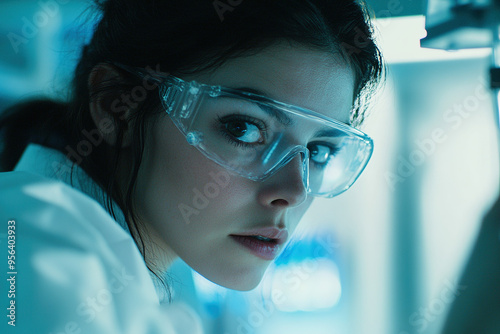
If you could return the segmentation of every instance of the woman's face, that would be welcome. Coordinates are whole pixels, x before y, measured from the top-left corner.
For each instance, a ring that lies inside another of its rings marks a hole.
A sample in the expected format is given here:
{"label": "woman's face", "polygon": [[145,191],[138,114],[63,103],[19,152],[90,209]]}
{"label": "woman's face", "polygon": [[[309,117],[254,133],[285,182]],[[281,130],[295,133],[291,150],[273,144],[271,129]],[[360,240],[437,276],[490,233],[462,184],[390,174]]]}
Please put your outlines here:
{"label": "woman's face", "polygon": [[[215,283],[235,290],[250,290],[258,284],[271,261],[286,245],[261,240],[245,235],[260,234],[275,238],[281,237],[280,243],[289,239],[312,200],[306,193],[302,180],[301,159],[299,154],[274,175],[262,182],[252,181],[230,172],[207,158],[188,143],[166,114],[155,121],[149,142],[147,143],[138,177],[134,198],[141,223],[147,227],[149,234],[162,250],[156,250],[157,263],[178,256],[200,274]],[[353,71],[340,56],[286,44],[277,44],[255,55],[230,60],[213,72],[189,76],[182,79],[232,88],[246,87],[262,92],[270,98],[312,110],[348,124],[353,101],[354,77]]]}

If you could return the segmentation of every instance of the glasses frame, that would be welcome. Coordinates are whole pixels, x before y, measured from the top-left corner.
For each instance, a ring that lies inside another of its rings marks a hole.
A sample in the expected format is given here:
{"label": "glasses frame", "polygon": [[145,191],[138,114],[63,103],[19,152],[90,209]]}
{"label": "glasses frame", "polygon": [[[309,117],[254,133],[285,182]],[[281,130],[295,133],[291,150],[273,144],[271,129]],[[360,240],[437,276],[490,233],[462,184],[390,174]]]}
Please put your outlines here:
{"label": "glasses frame", "polygon": [[[271,176],[290,161],[298,153],[310,151],[302,145],[298,145],[293,150],[293,157],[286,158],[292,153],[289,153],[272,168],[261,176],[255,176],[240,169],[236,169],[223,161],[216,153],[207,151],[204,147],[200,146],[201,138],[195,133],[187,131],[180,119],[188,119],[196,108],[196,104],[200,99],[200,94],[207,94],[213,98],[229,95],[252,102],[268,105],[276,109],[299,117],[317,121],[359,139],[366,147],[366,152],[357,171],[341,190],[330,194],[317,194],[310,191],[307,179],[303,181],[308,194],[318,197],[331,198],[344,192],[351,187],[363,172],[371,158],[374,147],[373,140],[365,133],[351,126],[308,109],[278,101],[262,95],[221,86],[204,84],[196,81],[186,81],[170,74],[150,71],[117,63],[112,64],[126,71],[143,79],[151,79],[158,85],[162,106],[190,145],[194,146],[205,156],[225,168],[235,172],[243,177],[256,181],[263,181]],[[303,166],[303,172],[308,173],[307,166]],[[306,150],[300,149],[301,146]]]}

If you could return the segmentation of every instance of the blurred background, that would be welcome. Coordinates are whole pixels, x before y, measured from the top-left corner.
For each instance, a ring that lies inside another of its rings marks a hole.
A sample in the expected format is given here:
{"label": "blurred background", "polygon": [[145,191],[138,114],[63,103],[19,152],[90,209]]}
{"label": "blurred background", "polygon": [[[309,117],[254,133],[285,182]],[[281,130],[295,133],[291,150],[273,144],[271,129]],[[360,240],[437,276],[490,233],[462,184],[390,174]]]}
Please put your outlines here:
{"label": "blurred background", "polygon": [[[420,48],[420,39],[426,35],[424,15],[427,3],[422,0],[367,0],[374,14],[379,43],[388,64],[387,82],[377,97],[363,130],[374,138],[375,153],[366,171],[351,190],[331,200],[317,200],[304,219],[299,230],[286,250],[270,269],[259,287],[251,292],[236,292],[216,286],[193,272],[181,260],[175,264],[170,277],[174,292],[174,303],[184,303],[194,309],[202,319],[206,334],[227,334],[307,333],[316,334],[349,333],[388,333],[393,334],[438,333],[454,295],[460,292],[458,279],[477,234],[481,219],[498,194],[499,177],[497,133],[487,70],[490,62],[490,50],[483,48],[450,52]],[[69,1],[1,0],[0,5],[0,109],[25,98],[42,95],[65,99],[71,74],[82,45],[89,38],[93,23],[88,1],[73,0]]]}

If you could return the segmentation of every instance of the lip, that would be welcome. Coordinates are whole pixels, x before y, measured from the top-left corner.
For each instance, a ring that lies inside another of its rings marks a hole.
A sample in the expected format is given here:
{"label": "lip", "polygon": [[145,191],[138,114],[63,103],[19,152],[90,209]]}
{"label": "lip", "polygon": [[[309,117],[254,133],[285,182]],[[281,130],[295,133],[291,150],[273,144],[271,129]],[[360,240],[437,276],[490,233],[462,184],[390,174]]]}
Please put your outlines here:
{"label": "lip", "polygon": [[[287,229],[280,229],[276,227],[264,227],[250,230],[229,235],[235,241],[249,250],[250,252],[259,257],[266,260],[273,260],[278,256],[281,245],[287,241],[288,237],[288,233]],[[271,239],[273,241],[264,241],[254,238],[255,236],[259,236]]]}
{"label": "lip", "polygon": [[231,235],[242,236],[261,236],[266,238],[275,239],[276,243],[280,245],[286,242],[288,238],[288,229],[281,229],[276,227],[270,226],[272,227],[268,227],[258,228],[242,232],[236,233]]}

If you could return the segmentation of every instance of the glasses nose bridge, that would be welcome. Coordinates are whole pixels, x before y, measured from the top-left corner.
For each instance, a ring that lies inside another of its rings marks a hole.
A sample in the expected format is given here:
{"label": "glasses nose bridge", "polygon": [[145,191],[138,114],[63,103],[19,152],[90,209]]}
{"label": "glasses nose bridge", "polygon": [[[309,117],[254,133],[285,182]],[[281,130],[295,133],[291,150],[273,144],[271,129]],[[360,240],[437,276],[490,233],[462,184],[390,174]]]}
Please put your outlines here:
{"label": "glasses nose bridge", "polygon": [[301,145],[297,145],[289,151],[285,158],[285,162],[283,164],[279,169],[281,169],[290,164],[294,159],[298,155],[300,155],[301,161],[301,174],[304,187],[308,194],[310,190],[309,187],[309,159],[310,155],[309,151],[306,146]]}

